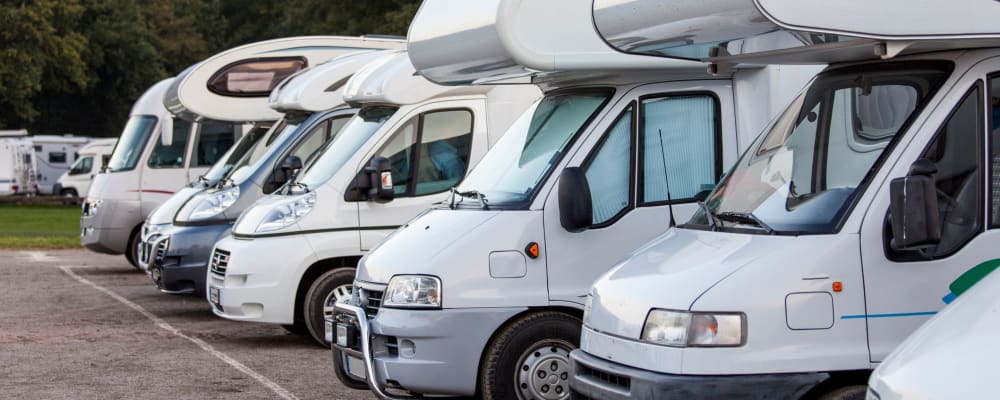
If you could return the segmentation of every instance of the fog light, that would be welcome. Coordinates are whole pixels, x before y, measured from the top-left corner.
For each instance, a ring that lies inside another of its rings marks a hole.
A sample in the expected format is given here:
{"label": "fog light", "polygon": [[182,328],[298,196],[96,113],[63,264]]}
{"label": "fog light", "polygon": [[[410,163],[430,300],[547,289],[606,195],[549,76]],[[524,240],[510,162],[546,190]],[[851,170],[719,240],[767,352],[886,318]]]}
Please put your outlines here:
{"label": "fog light", "polygon": [[336,329],[336,333],[337,345],[341,347],[349,348],[353,348],[355,345],[355,328],[351,325],[344,324],[338,323]]}

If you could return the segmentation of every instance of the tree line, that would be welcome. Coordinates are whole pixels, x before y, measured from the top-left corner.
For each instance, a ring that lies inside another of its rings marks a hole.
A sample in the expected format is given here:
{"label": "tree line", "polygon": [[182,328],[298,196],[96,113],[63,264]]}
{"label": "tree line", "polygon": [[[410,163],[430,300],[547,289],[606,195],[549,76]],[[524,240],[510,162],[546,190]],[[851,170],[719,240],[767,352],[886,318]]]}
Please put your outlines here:
{"label": "tree line", "polygon": [[304,35],[346,35],[381,34],[404,35],[421,0],[302,0],[284,1],[260,0],[42,0],[14,1],[4,0],[0,2],[0,82],[0,129],[26,129],[35,134],[72,134],[88,136],[118,136],[133,102],[150,86],[217,52],[242,44],[274,38]]}

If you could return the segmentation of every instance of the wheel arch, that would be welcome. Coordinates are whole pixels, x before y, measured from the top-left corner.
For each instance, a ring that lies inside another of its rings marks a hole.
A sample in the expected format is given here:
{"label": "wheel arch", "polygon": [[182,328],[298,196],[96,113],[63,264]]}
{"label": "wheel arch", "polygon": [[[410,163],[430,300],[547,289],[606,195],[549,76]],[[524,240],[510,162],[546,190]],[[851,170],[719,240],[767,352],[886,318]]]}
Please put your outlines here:
{"label": "wheel arch", "polygon": [[317,261],[310,265],[303,273],[297,286],[295,297],[293,321],[297,323],[304,320],[302,309],[306,294],[314,281],[320,276],[329,271],[344,268],[355,268],[361,258],[360,254],[355,256],[348,256],[329,258]]}

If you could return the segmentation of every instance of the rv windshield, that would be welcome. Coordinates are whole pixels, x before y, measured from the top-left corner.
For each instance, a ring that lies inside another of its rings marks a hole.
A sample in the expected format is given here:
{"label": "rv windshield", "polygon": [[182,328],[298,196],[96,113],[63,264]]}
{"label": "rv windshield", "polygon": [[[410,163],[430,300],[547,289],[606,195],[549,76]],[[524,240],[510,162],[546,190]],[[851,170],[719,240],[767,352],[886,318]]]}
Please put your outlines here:
{"label": "rv windshield", "polygon": [[130,170],[135,168],[156,125],[158,119],[154,116],[144,115],[136,115],[130,117],[117,142],[107,166],[107,171],[112,172]]}
{"label": "rv windshield", "polygon": [[303,187],[309,190],[317,187],[325,182],[344,166],[344,165],[395,112],[398,108],[383,106],[375,106],[362,109],[347,123],[335,137],[327,142],[322,149],[318,150],[319,156],[313,156],[314,160],[306,166],[301,176],[297,181],[299,187]]}
{"label": "rv windshield", "polygon": [[477,193],[484,196],[489,205],[510,208],[522,207],[531,199],[538,186],[558,163],[564,151],[613,93],[611,90],[596,89],[587,91],[577,91],[549,94],[526,111],[510,128],[457,189],[460,193]]}
{"label": "rv windshield", "polygon": [[248,132],[241,137],[220,160],[213,165],[210,170],[203,175],[205,183],[212,183],[220,181],[246,154],[259,143],[261,139],[269,133],[272,129],[261,126],[255,126]]}
{"label": "rv windshield", "polygon": [[275,148],[280,147],[271,145],[278,140],[285,141],[298,128],[299,124],[290,122],[286,119],[283,119],[276,124],[246,152],[245,156],[239,159],[239,160],[224,177],[223,181],[237,183],[242,182],[254,172],[258,170],[261,164]]}
{"label": "rv windshield", "polygon": [[[819,75],[805,93],[801,94],[761,137],[746,151],[736,165],[709,196],[705,206],[694,215],[688,225],[705,227],[711,225],[721,229],[738,228],[778,234],[825,234],[837,232],[850,207],[863,191],[887,150],[912,119],[934,94],[950,73],[951,63],[908,62],[864,65],[832,70]],[[706,213],[711,213],[714,224],[710,224]]]}

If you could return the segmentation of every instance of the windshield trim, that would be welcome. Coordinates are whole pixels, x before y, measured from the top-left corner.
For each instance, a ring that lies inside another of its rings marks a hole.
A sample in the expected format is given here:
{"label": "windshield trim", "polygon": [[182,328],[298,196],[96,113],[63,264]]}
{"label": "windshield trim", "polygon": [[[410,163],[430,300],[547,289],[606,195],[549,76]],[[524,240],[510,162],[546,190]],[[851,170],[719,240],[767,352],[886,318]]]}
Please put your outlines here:
{"label": "windshield trim", "polygon": [[[860,72],[886,72],[923,69],[937,70],[944,73],[944,77],[935,85],[929,88],[929,97],[918,103],[907,119],[900,127],[897,133],[890,139],[885,148],[869,169],[842,210],[835,215],[837,222],[829,231],[816,232],[799,230],[784,230],[776,229],[770,233],[765,230],[738,228],[719,226],[719,231],[724,231],[728,228],[737,233],[786,236],[838,235],[852,215],[861,198],[865,196],[876,175],[882,172],[885,164],[892,158],[897,146],[903,138],[912,135],[910,130],[918,119],[927,119],[923,111],[932,105],[938,106],[942,97],[948,94],[950,90],[942,90],[947,82],[954,79],[955,62],[949,60],[935,59],[917,60],[875,61],[842,66],[831,67],[819,73],[807,87],[803,88],[799,95],[805,95],[819,79],[830,75],[853,74]],[[764,128],[719,181],[709,197],[720,187],[741,164],[745,156],[756,150],[776,123],[780,122],[780,115]],[[709,229],[704,225],[689,222],[677,226],[686,229]]]}
{"label": "windshield trim", "polygon": [[115,152],[123,142],[121,139],[121,132],[109,156],[108,160],[102,167],[102,172],[111,173],[131,171],[136,169],[140,165],[149,145],[150,140],[155,136],[159,137],[157,130],[160,128],[161,117],[153,114],[135,114],[130,116],[126,122],[126,126],[131,119],[137,117],[148,117],[153,119],[153,125],[151,131],[145,140],[141,147],[142,151],[136,161],[131,167],[118,169],[114,169],[110,168],[110,162]]}
{"label": "windshield trim", "polygon": [[[596,131],[596,129],[591,129],[591,125],[603,114],[605,114],[609,105],[616,97],[618,90],[612,86],[586,86],[558,89],[547,92],[538,100],[540,102],[551,96],[572,95],[578,93],[597,93],[606,94],[605,98],[572,135],[557,159],[540,178],[530,194],[520,201],[513,201],[489,203],[490,210],[529,210],[543,187],[548,186],[551,175],[557,171],[562,172],[560,166],[567,158],[567,153],[574,153],[579,150],[574,147],[582,134],[589,129]],[[459,209],[461,202],[455,202],[455,209]],[[481,210],[477,203],[475,209]]]}

